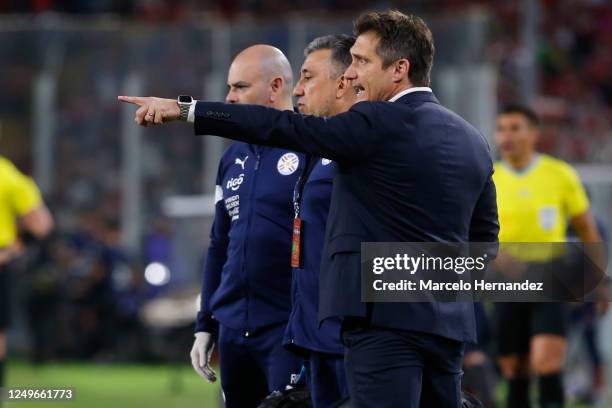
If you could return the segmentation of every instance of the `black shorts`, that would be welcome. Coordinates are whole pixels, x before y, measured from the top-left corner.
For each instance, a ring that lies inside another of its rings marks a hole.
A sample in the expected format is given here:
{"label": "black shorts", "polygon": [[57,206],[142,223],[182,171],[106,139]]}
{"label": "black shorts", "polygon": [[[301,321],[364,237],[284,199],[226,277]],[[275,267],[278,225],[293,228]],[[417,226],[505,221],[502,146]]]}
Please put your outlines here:
{"label": "black shorts", "polygon": [[497,347],[497,354],[502,356],[512,354],[529,354],[531,338],[539,334],[550,334],[565,337],[567,329],[568,312],[566,303],[541,302],[543,303],[495,303],[495,319]]}
{"label": "black shorts", "polygon": [[8,268],[0,265],[0,331],[3,331],[8,328],[10,321],[10,295],[8,278]]}

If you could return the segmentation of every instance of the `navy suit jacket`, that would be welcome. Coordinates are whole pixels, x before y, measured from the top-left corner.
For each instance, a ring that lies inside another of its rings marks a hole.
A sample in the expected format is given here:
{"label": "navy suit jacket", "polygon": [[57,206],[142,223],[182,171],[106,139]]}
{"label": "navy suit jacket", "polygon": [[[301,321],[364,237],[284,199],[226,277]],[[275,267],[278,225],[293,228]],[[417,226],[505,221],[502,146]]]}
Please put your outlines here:
{"label": "navy suit jacket", "polygon": [[368,306],[360,300],[360,242],[496,242],[499,229],[495,189],[492,179],[493,168],[488,145],[484,137],[472,126],[456,114],[440,105],[432,92],[416,91],[405,95],[394,102],[359,102],[347,112],[330,118],[321,118],[252,105],[236,105],[212,102],[197,102],[195,112],[195,134],[211,134],[251,143],[287,148],[334,160],[337,164],[326,234],[320,280],[320,320],[335,316],[367,316],[373,325],[389,328],[420,331],[462,341],[476,341],[473,305],[467,302],[401,303],[378,303]]}

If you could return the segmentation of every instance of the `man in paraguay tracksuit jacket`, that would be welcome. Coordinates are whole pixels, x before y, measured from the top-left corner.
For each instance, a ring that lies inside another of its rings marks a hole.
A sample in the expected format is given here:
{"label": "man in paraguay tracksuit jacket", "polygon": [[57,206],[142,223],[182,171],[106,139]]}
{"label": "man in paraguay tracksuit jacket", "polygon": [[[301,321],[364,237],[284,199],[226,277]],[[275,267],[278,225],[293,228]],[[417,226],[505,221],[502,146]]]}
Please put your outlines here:
{"label": "man in paraguay tracksuit jacket", "polygon": [[[304,156],[282,149],[237,142],[229,147],[220,161],[216,183],[215,206],[215,217],[211,232],[211,239],[205,264],[200,308],[196,324],[196,338],[191,354],[193,369],[210,382],[216,381],[216,374],[209,364],[215,341],[220,345],[221,384],[228,408],[255,408],[270,392],[283,389],[298,377],[303,361],[282,346],[283,335],[290,312],[291,269],[290,265],[291,229],[293,215],[292,198],[294,187],[305,162]],[[258,45],[246,49],[236,57],[229,70],[228,79],[229,91],[226,100],[232,103],[252,103],[284,109],[292,109],[290,89],[292,80],[289,63],[281,52],[274,47]]]}
{"label": "man in paraguay tracksuit jacket", "polygon": [[[293,268],[293,283],[292,287],[293,307],[285,335],[285,343],[289,349],[309,360],[309,381],[314,408],[329,408],[348,396],[343,357],[344,349],[340,340],[340,319],[328,319],[319,327],[318,317],[319,303],[319,274],[326,226],[330,203],[335,163],[325,158],[307,157],[306,167],[297,184],[294,195],[294,202],[296,217],[301,225],[299,245],[294,251],[298,250],[299,266]],[[351,60],[350,49],[354,42],[354,37],[346,35],[329,35],[317,38],[308,45],[304,52],[306,58],[302,66],[300,79],[294,90],[300,112],[320,116],[332,116],[348,110],[354,101],[355,92],[343,75]]]}

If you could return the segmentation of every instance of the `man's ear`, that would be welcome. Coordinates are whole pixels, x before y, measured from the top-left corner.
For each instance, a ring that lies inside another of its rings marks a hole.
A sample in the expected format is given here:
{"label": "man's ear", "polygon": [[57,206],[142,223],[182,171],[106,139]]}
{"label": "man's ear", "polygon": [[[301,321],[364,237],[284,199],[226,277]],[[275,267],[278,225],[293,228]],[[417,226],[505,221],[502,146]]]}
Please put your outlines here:
{"label": "man's ear", "polygon": [[284,82],[282,78],[280,77],[274,77],[270,82],[270,102],[274,103],[281,95],[282,91],[284,87]]}
{"label": "man's ear", "polygon": [[404,78],[408,79],[409,72],[410,66],[410,62],[406,59],[400,59],[393,63],[394,64],[389,68],[393,70],[392,75],[392,79],[394,83],[401,82]]}
{"label": "man's ear", "polygon": [[336,99],[341,99],[346,93],[352,89],[350,85],[350,81],[346,78],[344,74],[342,74],[337,78],[336,83],[336,96],[335,94]]}

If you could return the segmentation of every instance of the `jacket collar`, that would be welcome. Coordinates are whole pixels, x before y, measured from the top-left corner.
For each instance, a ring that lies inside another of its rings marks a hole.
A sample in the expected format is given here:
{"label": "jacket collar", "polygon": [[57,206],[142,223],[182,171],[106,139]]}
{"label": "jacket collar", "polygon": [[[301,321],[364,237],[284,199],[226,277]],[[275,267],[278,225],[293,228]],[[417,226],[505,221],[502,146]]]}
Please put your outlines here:
{"label": "jacket collar", "polygon": [[423,91],[419,90],[419,91],[410,92],[403,95],[396,100],[395,103],[402,103],[406,104],[416,102],[432,102],[437,104],[441,104],[440,103],[433,93],[429,91]]}
{"label": "jacket collar", "polygon": [[432,92],[432,89],[428,87],[411,87],[403,90],[397,93],[387,101],[390,102],[394,102],[403,96],[409,93],[414,92],[421,91]]}

